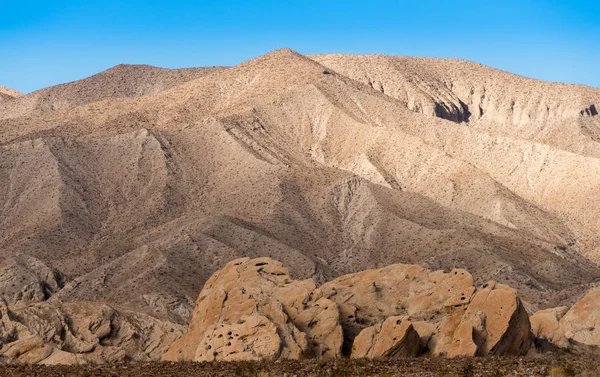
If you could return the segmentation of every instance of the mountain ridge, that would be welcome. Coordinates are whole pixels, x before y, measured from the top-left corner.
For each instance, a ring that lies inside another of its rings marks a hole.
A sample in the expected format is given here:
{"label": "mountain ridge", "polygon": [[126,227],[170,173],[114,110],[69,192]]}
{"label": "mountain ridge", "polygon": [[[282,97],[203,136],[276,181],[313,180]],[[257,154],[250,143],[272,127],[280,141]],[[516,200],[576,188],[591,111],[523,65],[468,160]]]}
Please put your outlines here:
{"label": "mountain ridge", "polygon": [[[487,77],[489,71],[460,73],[435,67],[439,60],[405,68],[395,59],[329,55],[305,56],[284,48],[230,68],[166,71],[147,66],[118,66],[84,80],[49,89],[50,101],[35,102],[31,94],[0,105],[0,241],[2,262],[20,254],[38,261],[65,278],[50,294],[49,300],[108,302],[181,324],[187,323],[203,281],[231,259],[247,256],[285,259],[294,278],[312,278],[319,283],[346,274],[399,262],[417,264],[433,269],[468,268],[478,284],[491,278],[518,288],[529,311],[573,302],[600,277],[600,240],[596,234],[597,193],[600,149],[594,135],[600,133],[597,114],[580,114],[580,103],[595,102],[600,92],[586,89],[569,104],[570,93],[556,96],[556,115],[540,115],[532,111],[554,98],[534,84],[535,104],[527,102],[519,114],[532,114],[535,122],[505,111],[506,98],[525,98],[518,84],[525,79],[491,75],[487,99],[463,94],[473,77]],[[485,108],[482,115],[460,120],[479,103]],[[539,136],[549,130],[561,130],[568,138]],[[11,267],[13,276],[28,274],[24,268]],[[168,75],[170,84],[159,88],[158,81]],[[9,282],[4,291],[16,297]],[[123,74],[132,68],[138,75]]]}

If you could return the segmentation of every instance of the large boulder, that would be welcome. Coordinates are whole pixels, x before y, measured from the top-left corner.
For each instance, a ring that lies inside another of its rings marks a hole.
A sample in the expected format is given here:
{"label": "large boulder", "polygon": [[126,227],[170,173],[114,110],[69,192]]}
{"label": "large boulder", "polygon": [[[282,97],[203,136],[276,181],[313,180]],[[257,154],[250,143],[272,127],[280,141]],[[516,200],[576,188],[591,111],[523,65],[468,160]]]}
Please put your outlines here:
{"label": "large boulder", "polygon": [[340,320],[340,310],[338,305],[334,301],[322,298],[315,302],[311,302],[306,309],[294,316],[292,316],[292,320],[298,328],[306,334],[310,342],[310,347],[314,356],[329,359],[341,356],[343,340],[343,332]]}
{"label": "large boulder", "polygon": [[211,325],[204,334],[196,351],[196,361],[229,361],[252,360],[274,360],[280,355],[280,351],[284,346],[283,342],[278,333],[278,329],[275,323],[266,317],[261,315],[251,315],[249,316],[242,316],[236,323],[230,324],[225,324]]}
{"label": "large boulder", "polygon": [[580,300],[574,304],[571,308],[565,307],[552,308],[536,312],[530,318],[532,329],[532,334],[536,341],[536,345],[543,350],[556,347],[573,352],[582,352],[597,351],[600,346],[600,288],[596,288],[591,290]]}
{"label": "large boulder", "polygon": [[440,323],[445,316],[446,306],[463,305],[468,303],[474,291],[472,276],[467,271],[458,269],[446,275],[441,271],[432,272],[415,265],[396,264],[379,269],[369,270],[342,276],[319,287],[314,294],[314,298],[327,298],[339,304],[342,312],[342,322],[344,330],[345,349],[348,354],[354,339],[364,328],[375,325],[392,316],[410,316],[411,321],[423,321],[431,323]]}
{"label": "large boulder", "polygon": [[[217,272],[207,281],[198,298],[188,330],[169,350],[164,356],[163,360],[190,360],[188,361],[247,359],[298,359],[306,355],[315,355],[321,357],[335,357],[340,355],[342,333],[337,305],[326,300],[311,302],[311,295],[316,285],[312,280],[296,281],[291,278],[287,269],[278,262],[268,258],[242,258],[229,263],[221,270]],[[236,328],[241,337],[241,331],[246,331],[248,336],[239,340],[231,339],[223,345],[213,336],[224,328],[231,329],[232,334]],[[262,347],[267,339],[271,339],[268,347]],[[260,330],[249,325],[262,326]],[[273,339],[274,334],[278,336],[277,340]]]}
{"label": "large boulder", "polygon": [[446,352],[442,351],[445,347],[437,347],[437,353],[446,353],[449,356],[502,355],[521,355],[528,351],[530,344],[530,324],[527,312],[520,300],[516,290],[505,285],[489,282],[475,292],[469,303],[465,308],[458,325],[453,332],[450,345]]}
{"label": "large boulder", "polygon": [[583,298],[573,305],[569,311],[560,319],[560,329],[566,338],[577,344],[596,347],[600,346],[600,287],[589,291]]}
{"label": "large boulder", "polygon": [[561,348],[565,349],[570,347],[570,343],[560,326],[560,321],[569,310],[569,307],[563,306],[564,307],[551,308],[539,311],[530,316],[531,330],[534,337],[537,341],[544,341]]}

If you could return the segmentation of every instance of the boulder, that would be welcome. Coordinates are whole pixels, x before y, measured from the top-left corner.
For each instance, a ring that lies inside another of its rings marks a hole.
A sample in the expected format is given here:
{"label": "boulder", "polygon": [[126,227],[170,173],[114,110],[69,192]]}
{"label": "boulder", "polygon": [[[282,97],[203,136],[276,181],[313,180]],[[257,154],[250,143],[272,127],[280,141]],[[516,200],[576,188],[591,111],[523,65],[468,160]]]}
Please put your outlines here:
{"label": "boulder", "polygon": [[560,321],[568,311],[568,307],[564,306],[562,307],[552,308],[539,311],[530,316],[531,330],[535,339],[545,341],[564,349],[569,348],[570,344],[563,331],[560,326]]}
{"label": "boulder", "polygon": [[530,344],[530,332],[531,328],[527,312],[519,298],[517,291],[511,287],[493,282],[489,282],[476,292],[466,310],[463,320],[472,323],[471,318],[475,316],[482,317],[481,321],[486,321],[484,326],[480,321],[476,322],[483,331],[474,331],[474,339],[481,337],[479,354],[505,355],[521,355],[528,351]]}
{"label": "boulder", "polygon": [[394,357],[414,357],[419,354],[421,346],[421,340],[419,335],[407,317],[394,316],[386,319],[383,323],[368,327],[362,330],[354,340],[351,356],[353,358],[371,358]]}
{"label": "boulder", "polygon": [[345,353],[349,353],[354,339],[363,329],[381,323],[391,316],[410,316],[411,321],[423,321],[434,324],[440,324],[446,315],[446,306],[463,306],[468,304],[474,291],[472,276],[466,270],[456,269],[447,274],[440,271],[433,272],[416,265],[396,264],[379,269],[369,270],[342,276],[317,288],[312,298],[328,298],[341,306]]}
{"label": "boulder", "polygon": [[472,276],[465,270],[456,269],[448,273],[427,270],[417,266],[400,264],[343,276],[317,288],[312,280],[294,281],[281,263],[268,258],[242,258],[229,263],[209,279],[199,295],[189,328],[184,335],[170,347],[162,360],[212,361],[297,359],[303,357],[334,358],[345,355],[357,358],[416,356],[424,350],[432,355],[459,356],[498,355],[521,355],[528,351],[530,340],[530,326],[529,319],[516,291],[505,285],[490,282],[476,290]]}
{"label": "boulder", "polygon": [[306,334],[308,338],[309,344],[314,356],[321,358],[330,359],[342,356],[343,334],[340,319],[340,310],[338,305],[334,301],[322,298],[313,303],[305,310],[301,312],[296,316],[291,319],[300,330]]}
{"label": "boulder", "polygon": [[527,352],[530,342],[530,326],[528,316],[515,289],[491,281],[477,290],[473,285],[473,278],[466,270],[456,269],[447,274],[442,271],[430,271],[414,265],[395,264],[381,269],[364,271],[340,277],[316,289],[313,298],[327,298],[338,303],[341,309],[344,332],[344,349],[347,354],[357,335],[365,329],[384,322],[389,317],[406,316],[422,330],[421,339],[427,342],[428,351],[434,355],[461,356],[492,355],[519,355]]}
{"label": "boulder", "polygon": [[589,291],[583,298],[573,305],[569,311],[560,319],[560,329],[566,338],[581,345],[598,347],[600,344],[600,287]]}
{"label": "boulder", "polygon": [[[214,342],[212,335],[219,327],[234,328],[242,318],[254,317],[258,319],[264,317],[269,320],[267,327],[275,326],[280,340],[272,343],[281,347],[274,353],[256,349],[255,345],[236,346],[239,354],[236,358],[247,356],[251,359],[264,356],[268,359],[298,359],[307,354],[337,355],[335,348],[336,326],[341,329],[336,305],[331,305],[311,310],[311,294],[315,287],[313,280],[294,281],[287,270],[280,263],[269,258],[240,258],[229,263],[221,270],[216,272],[206,283],[199,295],[188,330],[180,339],[173,344],[162,359],[173,361],[178,360],[199,361],[222,356],[214,354],[215,350],[206,348]],[[272,336],[267,331],[253,332],[252,342]],[[313,330],[307,331],[310,326],[319,322],[314,320],[313,316],[320,319],[321,324]],[[301,331],[297,326],[303,327],[306,332]]]}
{"label": "boulder", "polygon": [[481,311],[477,311],[468,315],[463,315],[456,329],[453,333],[451,338],[451,342],[448,347],[446,354],[448,357],[467,356],[476,356],[482,352],[482,346],[487,338],[486,319],[485,313]]}
{"label": "boulder", "polygon": [[252,360],[274,360],[278,358],[283,347],[283,342],[277,331],[277,325],[266,317],[261,315],[251,315],[249,316],[242,316],[236,323],[230,324],[225,324],[211,325],[204,334],[197,349],[196,361],[229,361]]}

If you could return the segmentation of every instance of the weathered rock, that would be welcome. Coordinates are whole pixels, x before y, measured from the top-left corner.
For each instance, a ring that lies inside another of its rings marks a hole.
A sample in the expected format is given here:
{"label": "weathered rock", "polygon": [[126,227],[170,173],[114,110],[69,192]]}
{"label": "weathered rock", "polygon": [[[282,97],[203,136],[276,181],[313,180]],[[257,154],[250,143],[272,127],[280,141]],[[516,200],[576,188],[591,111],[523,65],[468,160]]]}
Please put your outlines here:
{"label": "weathered rock", "polygon": [[334,358],[342,356],[343,332],[340,320],[340,310],[337,304],[330,300],[322,298],[315,302],[308,308],[297,315],[292,320],[301,331],[307,334],[311,350],[316,357],[325,358]]}
{"label": "weathered rock", "polygon": [[69,365],[86,364],[86,359],[79,354],[75,354],[56,349],[54,349],[52,353],[46,358],[39,362],[39,364],[46,365]]}
{"label": "weathered rock", "polygon": [[419,335],[421,340],[421,349],[425,351],[428,347],[431,340],[433,336],[437,330],[437,325],[424,321],[415,321],[417,322],[412,322],[413,326]]}
{"label": "weathered rock", "polygon": [[432,326],[419,325],[424,331],[423,338],[427,339],[429,350],[436,355],[460,356],[493,354],[498,355],[517,355],[526,352],[529,346],[529,321],[516,291],[509,287],[491,282],[476,292],[471,275],[466,270],[456,269],[447,274],[440,271],[432,272],[416,266],[398,264],[375,270],[370,270],[344,276],[323,285],[315,291],[315,297],[326,297],[340,304],[345,334],[345,347],[351,344],[358,333],[367,327],[382,322],[390,316],[409,316],[411,321],[431,324],[438,330],[432,330]]}
{"label": "weathered rock", "polygon": [[560,329],[566,338],[581,345],[592,346],[600,346],[600,287],[589,291],[581,300],[574,304],[568,312],[564,315],[560,321]]}
{"label": "weathered rock", "polygon": [[481,349],[483,344],[487,338],[486,323],[486,317],[485,313],[481,311],[478,311],[469,315],[465,314],[459,324],[452,336],[452,341],[448,348],[447,353],[447,357],[468,356],[476,356],[481,353]]}
{"label": "weathered rock", "polygon": [[530,345],[530,325],[527,313],[519,298],[517,291],[511,287],[493,282],[489,282],[477,291],[466,311],[466,319],[480,311],[485,314],[485,329],[487,333],[484,340],[481,344],[481,354],[506,355],[518,355],[526,353]]}
{"label": "weathered rock", "polygon": [[561,307],[553,308],[539,311],[530,316],[531,330],[533,335],[536,339],[546,341],[561,348],[569,348],[570,344],[563,331],[560,326],[560,321],[564,316],[568,312],[569,308],[565,306]]}
{"label": "weathered rock", "polygon": [[315,298],[324,297],[338,303],[342,310],[342,322],[344,330],[345,352],[349,353],[354,338],[365,328],[382,322],[387,318],[393,316],[410,316],[411,321],[424,321],[432,323],[440,323],[445,316],[445,307],[455,305],[467,305],[474,290],[472,276],[465,270],[457,269],[448,274],[438,271],[432,272],[415,265],[396,264],[381,269],[364,271],[343,276],[319,287],[314,294]]}
{"label": "weathered rock", "polygon": [[[280,263],[269,258],[259,258],[255,259],[241,258],[229,263],[209,279],[202,290],[197,301],[188,330],[180,339],[173,344],[162,359],[169,360],[189,360],[196,361],[208,359],[212,351],[203,346],[201,341],[207,337],[207,331],[214,332],[219,325],[229,327],[235,325],[242,317],[261,316],[268,318],[275,327],[280,338],[280,347],[275,358],[297,359],[310,351],[305,332],[301,332],[291,321],[307,308],[311,293],[315,286],[313,281],[295,281],[290,278],[288,271]],[[262,352],[255,352],[251,355],[262,355]],[[267,336],[261,332],[260,337]]]}
{"label": "weathered rock", "polygon": [[243,316],[235,323],[227,325],[223,324],[215,325],[210,326],[204,334],[197,349],[196,361],[228,361],[251,360],[274,360],[278,358],[283,346],[282,340],[278,334],[276,325],[265,316],[257,315]]}
{"label": "weathered rock", "polygon": [[407,317],[396,317],[388,317],[383,323],[366,328],[355,338],[352,349],[351,358],[358,358],[404,357],[414,357],[418,355],[420,351],[421,343],[420,337]]}
{"label": "weathered rock", "polygon": [[433,335],[429,344],[430,350],[433,354],[451,357],[463,356],[494,355],[518,355],[526,353],[530,345],[530,323],[526,312],[515,290],[505,285],[488,282],[469,299],[465,305],[455,304],[446,306],[446,315],[437,332]]}
{"label": "weathered rock", "polygon": [[371,357],[416,356],[423,349],[434,355],[461,356],[492,355],[517,355],[525,353],[529,349],[530,335],[529,319],[516,291],[508,286],[491,282],[476,290],[470,273],[457,269],[447,274],[440,271],[431,272],[420,267],[400,264],[343,276],[318,288],[313,281],[294,281],[280,263],[267,258],[251,259],[245,258],[231,262],[211,277],[201,292],[188,330],[168,351],[162,359],[169,360],[248,360],[311,357],[335,358],[343,354],[355,357]]}
{"label": "weathered rock", "polygon": [[161,321],[147,315],[116,310],[108,305],[84,302],[62,303],[49,301],[10,308],[4,303],[0,303],[0,355],[7,360],[15,362],[53,364],[61,363],[68,364],[121,362],[128,360],[146,361],[159,359],[166,349],[182,332],[181,327],[168,322]]}

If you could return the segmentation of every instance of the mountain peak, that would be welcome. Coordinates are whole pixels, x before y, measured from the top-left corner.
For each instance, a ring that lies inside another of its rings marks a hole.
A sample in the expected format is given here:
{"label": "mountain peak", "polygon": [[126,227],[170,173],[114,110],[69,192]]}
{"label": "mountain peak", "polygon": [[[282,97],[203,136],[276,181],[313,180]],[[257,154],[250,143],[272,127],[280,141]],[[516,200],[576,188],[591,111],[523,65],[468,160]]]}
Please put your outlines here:
{"label": "mountain peak", "polygon": [[7,96],[14,97],[19,97],[24,95],[20,92],[6,87],[0,86],[0,94],[3,94]]}

